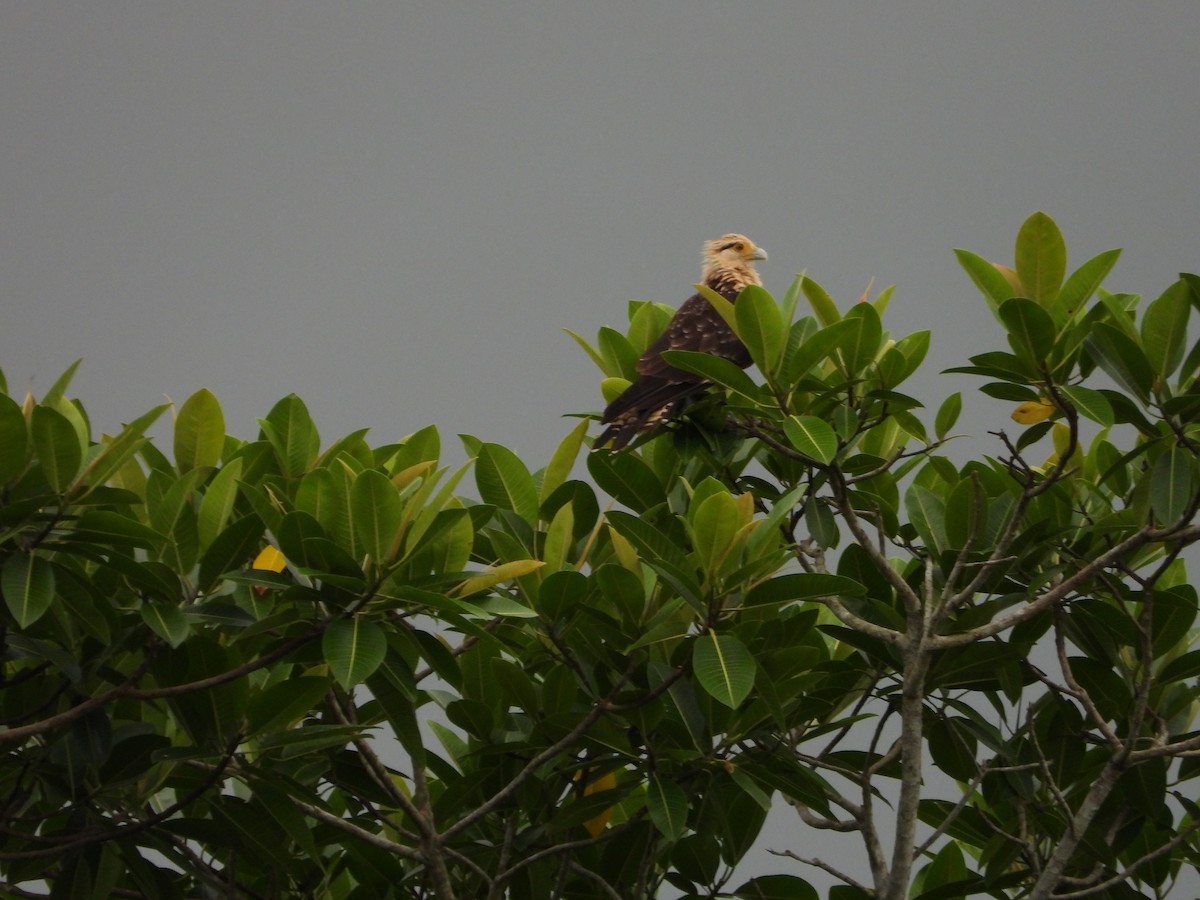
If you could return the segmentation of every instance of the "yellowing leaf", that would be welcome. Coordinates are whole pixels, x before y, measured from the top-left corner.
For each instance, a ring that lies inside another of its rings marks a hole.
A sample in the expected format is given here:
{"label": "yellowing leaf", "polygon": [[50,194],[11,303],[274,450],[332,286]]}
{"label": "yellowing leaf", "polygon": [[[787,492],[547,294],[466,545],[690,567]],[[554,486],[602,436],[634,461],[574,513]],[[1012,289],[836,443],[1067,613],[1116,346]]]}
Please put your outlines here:
{"label": "yellowing leaf", "polygon": [[1056,407],[1043,398],[1036,401],[1027,401],[1018,405],[1011,415],[1012,419],[1019,424],[1030,425],[1044,421],[1057,413]]}
{"label": "yellowing leaf", "polygon": [[[574,776],[574,780],[578,781],[586,779],[583,790],[584,796],[614,789],[616,785],[616,778],[615,773],[609,772],[594,778],[588,778],[582,770],[577,770]],[[613,808],[610,807],[591,819],[584,822],[584,826],[592,837],[597,837],[605,828],[613,814]]]}
{"label": "yellowing leaf", "polygon": [[458,595],[465,596],[483,590],[496,584],[526,575],[544,566],[545,562],[539,560],[525,559],[502,564],[464,581],[457,589]]}
{"label": "yellowing leaf", "polygon": [[281,552],[272,545],[268,545],[259,553],[251,565],[252,569],[278,572],[282,572],[287,565],[287,561]]}
{"label": "yellowing leaf", "polygon": [[436,464],[436,460],[426,460],[407,467],[392,476],[390,480],[398,489],[402,490],[419,477],[423,475]]}

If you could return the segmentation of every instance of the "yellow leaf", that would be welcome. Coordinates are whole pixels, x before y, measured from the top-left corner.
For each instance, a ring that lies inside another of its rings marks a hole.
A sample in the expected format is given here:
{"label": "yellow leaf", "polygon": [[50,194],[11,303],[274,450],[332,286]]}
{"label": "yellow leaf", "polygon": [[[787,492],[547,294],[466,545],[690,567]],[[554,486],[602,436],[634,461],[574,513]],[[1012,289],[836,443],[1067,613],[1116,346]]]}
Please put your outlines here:
{"label": "yellow leaf", "polygon": [[630,542],[609,526],[609,534],[613,549],[619,563],[623,567],[640,575],[641,571],[640,562],[636,550]]}
{"label": "yellow leaf", "polygon": [[402,490],[418,477],[422,476],[425,472],[434,466],[436,461],[432,460],[425,460],[402,470],[391,477],[391,481],[398,489]]}
{"label": "yellow leaf", "polygon": [[287,565],[287,561],[281,552],[274,546],[268,545],[260,552],[251,565],[252,569],[271,571],[278,572],[282,572]]}
{"label": "yellow leaf", "polygon": [[[614,772],[608,772],[595,778],[588,778],[582,769],[575,772],[572,780],[579,781],[584,780],[583,795],[587,796],[596,793],[614,789],[616,785],[616,777]],[[591,819],[584,822],[584,826],[592,837],[597,837],[605,828],[613,814],[613,808],[610,807]]]}
{"label": "yellow leaf", "polygon": [[1030,425],[1044,421],[1057,413],[1057,408],[1045,398],[1041,398],[1037,401],[1027,401],[1020,404],[1012,413],[1012,419],[1019,424]]}
{"label": "yellow leaf", "polygon": [[465,596],[487,588],[498,583],[511,580],[528,574],[544,566],[545,562],[539,560],[525,559],[502,564],[466,580],[458,587],[457,592],[460,596]]}
{"label": "yellow leaf", "polygon": [[1007,266],[997,263],[992,264],[1005,278],[1016,293],[1016,296],[1026,296],[1026,293],[1015,270]]}

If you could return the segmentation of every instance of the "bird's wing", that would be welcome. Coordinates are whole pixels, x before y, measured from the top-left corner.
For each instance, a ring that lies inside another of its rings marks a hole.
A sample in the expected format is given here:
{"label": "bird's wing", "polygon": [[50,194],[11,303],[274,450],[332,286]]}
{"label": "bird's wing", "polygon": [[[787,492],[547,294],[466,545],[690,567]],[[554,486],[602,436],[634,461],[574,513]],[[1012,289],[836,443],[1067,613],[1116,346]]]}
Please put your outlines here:
{"label": "bird's wing", "polygon": [[706,353],[726,358],[743,367],[750,363],[749,355],[744,346],[710,302],[697,292],[680,307],[659,339],[646,349],[636,366],[641,375],[654,377],[677,383],[700,382],[700,377],[671,366],[663,360],[661,355],[664,350],[685,350]]}

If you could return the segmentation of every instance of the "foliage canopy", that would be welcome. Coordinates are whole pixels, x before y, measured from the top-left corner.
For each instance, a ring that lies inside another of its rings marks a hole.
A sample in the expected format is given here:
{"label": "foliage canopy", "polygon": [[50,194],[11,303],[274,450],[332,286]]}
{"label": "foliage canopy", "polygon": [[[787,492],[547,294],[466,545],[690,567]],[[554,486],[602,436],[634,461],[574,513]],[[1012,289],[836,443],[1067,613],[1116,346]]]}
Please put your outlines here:
{"label": "foliage canopy", "polygon": [[[1185,274],[1150,303],[1100,287],[1119,254],[1103,253],[1071,272],[1057,225],[1039,212],[1021,227],[1012,268],[957,252],[1008,341],[953,371],[984,377],[983,394],[1016,404],[1024,428],[994,436],[999,453],[957,465],[943,454],[964,400],[955,392],[931,410],[902,389],[925,359],[928,331],[891,339],[882,323],[892,291],[842,310],[815,281],[800,276],[781,299],[749,287],[733,305],[714,297],[755,358],[757,378],[712,356],[678,353],[670,360],[719,386],[676,427],[626,452],[585,454],[591,483],[571,476],[586,448],[585,420],[536,472],[504,446],[463,437],[471,464],[450,472],[435,428],[377,447],[359,431],[324,446],[301,399],[281,399],[249,442],[227,436],[218,399],[201,390],[175,411],[172,459],[144,436],[167,407],[147,411],[116,435],[95,438],[82,405],[66,396],[74,366],[39,401],[0,394],[0,679],[0,882],[11,894],[73,897],[592,898],[684,897],[815,898],[810,865],[836,878],[835,898],[1161,897],[1198,862],[1196,591],[1185,574],[1184,551],[1199,538],[1200,344],[1187,342],[1200,280]],[[665,306],[631,302],[627,332],[604,329],[596,346],[576,337],[603,371],[609,397],[634,375],[633,362],[667,323]],[[776,874],[747,878],[737,871],[776,800],[793,806],[798,824]],[[847,848],[834,860],[811,857],[807,829],[835,831]]]}

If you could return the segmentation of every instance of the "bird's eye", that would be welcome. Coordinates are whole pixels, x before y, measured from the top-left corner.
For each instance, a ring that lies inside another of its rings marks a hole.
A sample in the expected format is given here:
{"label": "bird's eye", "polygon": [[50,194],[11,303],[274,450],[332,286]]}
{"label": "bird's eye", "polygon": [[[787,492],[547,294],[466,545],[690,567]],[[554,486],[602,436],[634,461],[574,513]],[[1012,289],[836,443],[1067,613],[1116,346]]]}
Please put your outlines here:
{"label": "bird's eye", "polygon": [[743,252],[745,248],[743,243],[738,242],[733,245],[733,249],[739,253]]}

